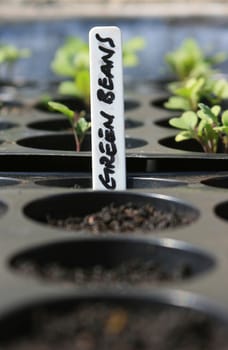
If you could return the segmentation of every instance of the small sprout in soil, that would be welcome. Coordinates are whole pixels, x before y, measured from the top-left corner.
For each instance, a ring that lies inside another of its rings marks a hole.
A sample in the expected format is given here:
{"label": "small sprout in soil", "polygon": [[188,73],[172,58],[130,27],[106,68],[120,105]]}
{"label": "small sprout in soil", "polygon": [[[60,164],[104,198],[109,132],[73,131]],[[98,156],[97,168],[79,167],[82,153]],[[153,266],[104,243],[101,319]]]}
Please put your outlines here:
{"label": "small sprout in soil", "polygon": [[[89,109],[90,101],[90,86],[89,63],[89,48],[88,43],[77,37],[68,37],[65,42],[56,52],[53,60],[51,63],[52,70],[58,75],[63,77],[67,77],[70,79],[60,83],[59,88],[59,93],[65,95],[73,96],[81,98]],[[140,37],[136,37],[123,44],[123,63],[125,67],[132,67],[138,64],[137,52],[145,47],[145,41]]]}
{"label": "small sprout in soil", "polygon": [[29,49],[17,49],[15,46],[11,45],[4,44],[0,44],[0,65],[5,68],[6,72],[6,76],[12,78],[13,72],[13,68],[18,60],[30,57],[31,53]]}
{"label": "small sprout in soil", "polygon": [[87,131],[91,128],[91,123],[86,121],[85,117],[85,112],[83,111],[79,112],[79,113],[72,110],[63,104],[56,102],[52,101],[48,101],[48,106],[52,109],[61,113],[67,117],[72,127],[72,129],[75,141],[76,147],[76,151],[80,153],[81,147],[81,145],[83,141]]}
{"label": "small sprout in soil", "polygon": [[185,140],[191,139],[195,139],[201,146],[204,152],[211,153],[216,153],[218,150],[218,146],[220,142],[224,148],[224,153],[228,153],[228,110],[224,111],[221,115],[221,106],[216,105],[211,108],[204,104],[200,103],[198,106],[199,108],[197,112],[189,111],[184,112],[180,117],[176,118],[171,118],[169,121],[170,125],[181,130],[175,137],[175,141],[178,142]]}
{"label": "small sprout in soil", "polygon": [[171,72],[174,74],[178,81],[183,81],[190,78],[198,78],[203,77],[207,78],[211,76],[215,72],[213,69],[214,66],[226,60],[228,56],[224,53],[218,53],[214,55],[207,56],[201,48],[197,41],[191,38],[189,38],[184,40],[180,46],[174,51],[170,52],[165,56],[165,60],[169,67]]}

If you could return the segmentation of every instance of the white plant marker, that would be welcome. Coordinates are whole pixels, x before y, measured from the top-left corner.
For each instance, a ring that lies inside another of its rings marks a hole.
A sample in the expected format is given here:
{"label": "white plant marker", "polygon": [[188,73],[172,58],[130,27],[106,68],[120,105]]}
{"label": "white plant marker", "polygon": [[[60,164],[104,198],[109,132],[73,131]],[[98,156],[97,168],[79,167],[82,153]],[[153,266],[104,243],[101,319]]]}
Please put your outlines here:
{"label": "white plant marker", "polygon": [[95,27],[91,29],[89,35],[90,57],[90,81],[91,103],[92,141],[92,168],[93,190],[126,190],[126,171],[125,148],[124,121],[123,79],[122,50],[122,46],[121,33],[119,27],[111,27]]}

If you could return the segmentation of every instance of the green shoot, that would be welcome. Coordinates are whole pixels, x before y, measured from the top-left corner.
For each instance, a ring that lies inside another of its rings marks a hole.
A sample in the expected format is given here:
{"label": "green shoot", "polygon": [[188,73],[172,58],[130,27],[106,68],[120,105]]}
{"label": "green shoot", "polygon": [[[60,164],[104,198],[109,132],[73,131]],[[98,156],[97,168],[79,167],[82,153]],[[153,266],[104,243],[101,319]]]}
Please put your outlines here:
{"label": "green shoot", "polygon": [[198,78],[202,77],[207,78],[211,76],[214,73],[213,66],[222,62],[227,59],[227,55],[223,53],[218,53],[213,56],[207,57],[195,39],[189,38],[184,40],[180,46],[175,50],[169,53],[165,56],[165,60],[168,65],[170,70],[174,75],[178,81],[183,81],[190,78]]}
{"label": "green shoot", "polygon": [[228,98],[228,83],[226,80],[222,79],[217,80],[201,78],[191,78],[180,84],[178,83],[173,83],[171,86],[173,95],[168,100],[164,105],[168,109],[189,111],[187,110],[197,111],[198,103],[205,101],[212,106],[220,103],[224,99]]}
{"label": "green shoot", "polygon": [[12,77],[12,75],[13,67],[18,60],[21,59],[30,57],[31,53],[29,49],[18,49],[14,46],[12,45],[0,44],[0,63],[2,66],[6,66],[7,74],[8,76]]}
{"label": "green shoot", "polygon": [[188,80],[181,86],[177,85],[173,90],[174,95],[169,98],[168,100],[164,105],[167,109],[178,110],[183,110],[187,111],[189,110],[196,111],[197,109],[198,104],[202,97],[203,88],[205,84],[205,79],[203,78],[192,78]]}
{"label": "green shoot", "polygon": [[195,112],[191,111],[187,111],[183,113],[180,117],[176,118],[171,118],[169,121],[170,125],[176,128],[182,130],[176,135],[175,140],[176,142],[180,142],[184,140],[195,139],[201,146],[204,151],[208,153],[216,153],[218,150],[218,145],[220,141],[224,148],[224,152],[227,153],[228,151],[228,110],[223,112],[220,118],[221,110],[221,106],[216,105],[211,108],[204,104],[200,103],[198,104],[199,109]]}
{"label": "green shoot", "polygon": [[[63,45],[56,52],[53,60],[51,64],[51,68],[57,75],[69,78],[70,79],[60,83],[59,88],[59,93],[65,95],[69,95],[81,98],[85,103],[89,110],[90,98],[90,90],[89,67],[89,48],[88,43],[77,37],[68,37]],[[139,37],[135,37],[127,42],[123,45],[123,63],[125,67],[132,67],[138,64],[138,60],[137,53],[144,48],[145,43],[143,39]]]}
{"label": "green shoot", "polygon": [[76,151],[80,153],[81,147],[81,145],[85,137],[86,133],[90,128],[91,127],[91,123],[86,121],[86,120],[84,116],[84,110],[79,113],[78,113],[72,110],[63,104],[52,101],[49,101],[48,104],[51,109],[61,113],[67,117],[71,125],[75,141],[76,147]]}

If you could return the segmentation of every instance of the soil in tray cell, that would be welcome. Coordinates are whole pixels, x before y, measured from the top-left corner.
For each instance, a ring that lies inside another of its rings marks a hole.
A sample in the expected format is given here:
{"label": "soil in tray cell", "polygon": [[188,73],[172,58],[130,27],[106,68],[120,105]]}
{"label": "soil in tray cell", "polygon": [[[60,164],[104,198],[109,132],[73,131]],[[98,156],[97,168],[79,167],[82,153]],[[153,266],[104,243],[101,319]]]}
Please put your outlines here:
{"label": "soil in tray cell", "polygon": [[184,247],[175,247],[175,242],[172,243],[172,248],[163,244],[125,239],[117,240],[95,239],[53,243],[26,250],[18,253],[11,258],[9,266],[15,273],[24,275],[29,278],[33,278],[50,283],[74,284],[76,286],[85,286],[92,283],[102,285],[125,285],[138,286],[144,284],[149,285],[153,283],[170,282],[174,282],[178,280],[185,280],[206,272],[214,266],[214,262],[213,258],[192,248],[189,250]]}
{"label": "soil in tray cell", "polygon": [[[0,350],[100,350],[171,350],[227,350],[228,342],[227,328],[205,314],[192,310],[182,309],[153,305],[139,305],[132,302],[128,306],[126,303],[107,301],[94,301],[92,302],[82,302],[77,305],[73,305],[60,308],[49,308],[45,307],[35,308],[24,313],[15,314],[13,320],[8,319],[9,329],[14,330],[14,336],[1,335]],[[4,326],[3,330],[7,327],[7,322]]]}
{"label": "soil in tray cell", "polygon": [[69,217],[64,220],[57,220],[50,218],[48,219],[48,223],[54,226],[63,227],[69,230],[82,230],[89,231],[95,234],[108,231],[114,233],[123,232],[133,232],[139,229],[144,232],[148,232],[160,229],[164,229],[188,224],[192,221],[188,217],[184,217],[174,212],[169,213],[159,210],[148,204],[139,207],[131,202],[119,206],[114,203],[103,207],[101,210],[87,215],[82,219],[81,217]]}
{"label": "soil in tray cell", "polygon": [[51,196],[31,202],[24,208],[25,215],[39,222],[68,230],[89,232],[93,234],[106,233],[133,233],[139,231],[143,233],[149,233],[158,230],[162,230],[179,226],[188,225],[198,218],[199,214],[198,210],[173,198],[164,196],[160,197],[159,195],[147,196],[124,192],[108,192],[102,191],[100,192],[94,191],[92,192],[82,192]]}

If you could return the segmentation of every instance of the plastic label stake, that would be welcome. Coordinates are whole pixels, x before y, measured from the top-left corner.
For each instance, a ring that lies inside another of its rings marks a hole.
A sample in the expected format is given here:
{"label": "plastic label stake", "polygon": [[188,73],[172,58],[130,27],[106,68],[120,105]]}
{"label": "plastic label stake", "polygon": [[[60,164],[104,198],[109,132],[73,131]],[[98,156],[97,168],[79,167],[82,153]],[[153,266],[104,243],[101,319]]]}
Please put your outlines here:
{"label": "plastic label stake", "polygon": [[121,33],[118,27],[108,27],[96,27],[92,28],[89,34],[90,58],[90,77],[91,107],[92,137],[92,168],[93,190],[126,190],[126,171],[125,148],[124,121],[123,79],[122,52],[122,46]]}

